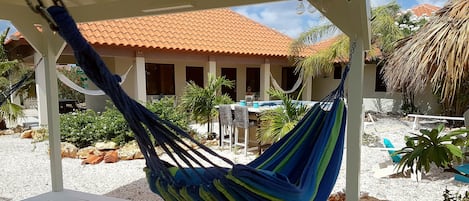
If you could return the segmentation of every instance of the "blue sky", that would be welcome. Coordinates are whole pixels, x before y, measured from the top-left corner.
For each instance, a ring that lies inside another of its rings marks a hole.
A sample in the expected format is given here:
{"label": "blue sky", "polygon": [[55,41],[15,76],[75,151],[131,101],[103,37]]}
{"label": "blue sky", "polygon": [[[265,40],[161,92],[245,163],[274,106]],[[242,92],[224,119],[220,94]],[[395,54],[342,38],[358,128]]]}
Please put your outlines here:
{"label": "blue sky", "polygon": [[[318,24],[323,23],[318,14],[313,14],[306,12],[301,15],[296,14],[295,10],[298,0],[288,0],[285,1],[238,7],[231,8],[235,11],[266,26],[270,27],[293,38],[297,37],[301,33]],[[448,0],[397,0],[398,4],[405,10],[424,3],[430,4],[442,7]],[[392,0],[370,0],[371,6],[373,7],[383,5],[390,2]],[[2,33],[5,28],[12,25],[7,22],[9,21],[0,20],[0,30]]]}

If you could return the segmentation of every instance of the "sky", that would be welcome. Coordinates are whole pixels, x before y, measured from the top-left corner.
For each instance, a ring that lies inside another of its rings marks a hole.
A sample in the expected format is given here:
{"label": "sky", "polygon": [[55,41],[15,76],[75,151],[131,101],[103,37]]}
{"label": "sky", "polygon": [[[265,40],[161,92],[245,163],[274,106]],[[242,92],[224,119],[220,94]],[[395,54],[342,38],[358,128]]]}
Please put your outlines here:
{"label": "sky", "polygon": [[[320,14],[306,12],[300,15],[296,14],[296,7],[299,1],[295,0],[284,1],[237,7],[233,7],[232,9],[237,12],[259,23],[272,28],[292,38],[296,38],[301,33],[319,24],[324,23],[324,19],[320,18]],[[425,3],[441,7],[448,1],[446,0],[396,0],[403,10],[406,10],[418,5]],[[392,0],[369,0],[372,7],[383,5],[390,2]],[[11,25],[8,21],[0,20],[0,32],[1,32]],[[9,32],[14,33],[14,30]]]}

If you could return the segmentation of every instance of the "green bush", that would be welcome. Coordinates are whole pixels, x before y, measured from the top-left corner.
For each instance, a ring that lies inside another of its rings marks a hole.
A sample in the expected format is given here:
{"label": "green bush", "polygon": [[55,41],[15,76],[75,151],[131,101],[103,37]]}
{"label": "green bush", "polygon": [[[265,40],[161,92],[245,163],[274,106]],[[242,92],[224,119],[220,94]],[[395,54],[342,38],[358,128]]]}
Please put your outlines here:
{"label": "green bush", "polygon": [[[130,141],[134,140],[134,135],[123,116],[110,102],[104,112],[99,114],[91,110],[84,111],[80,111],[72,113],[61,114],[60,117],[61,125],[60,123],[61,140],[64,141],[69,142],[80,148],[81,148],[93,145],[97,142],[104,141],[112,141],[120,145],[122,145]],[[176,107],[174,105],[174,98],[163,98],[163,99],[147,105],[148,109],[161,117],[161,118],[172,122],[184,130],[188,130],[188,117]]]}
{"label": "green bush", "polygon": [[161,118],[169,121],[186,131],[189,130],[189,114],[185,112],[181,107],[175,106],[175,101],[174,97],[165,97],[157,101],[155,101],[151,103],[147,103],[146,107]]}

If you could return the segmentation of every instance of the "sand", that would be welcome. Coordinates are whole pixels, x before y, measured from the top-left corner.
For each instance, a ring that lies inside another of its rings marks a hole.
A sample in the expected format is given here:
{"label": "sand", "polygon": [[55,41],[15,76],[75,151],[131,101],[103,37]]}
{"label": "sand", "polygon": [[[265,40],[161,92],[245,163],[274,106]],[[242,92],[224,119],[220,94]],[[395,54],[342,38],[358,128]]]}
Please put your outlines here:
{"label": "sand", "polygon": [[[380,142],[383,137],[390,138],[397,148],[404,146],[404,136],[411,132],[412,121],[385,116],[374,118],[375,123],[367,123],[364,129],[365,133],[377,136],[378,142],[373,146],[361,146],[361,161],[360,186],[361,192],[382,200],[404,201],[413,200],[443,200],[443,193],[446,188],[454,192],[464,192],[469,189],[469,185],[454,180],[453,174],[442,172],[438,170],[433,170],[418,182],[411,178],[402,177],[388,178],[393,169],[389,154],[384,150],[380,149]],[[18,134],[12,135],[0,136],[0,200],[16,201],[51,191],[50,164],[48,157],[48,142],[33,143],[28,139],[20,139]],[[97,165],[81,165],[81,160],[65,158],[62,160],[64,188],[77,191],[137,201],[150,200],[161,200],[160,197],[150,192],[142,170],[145,165],[144,160],[121,161],[113,164],[101,163]],[[255,154],[251,153],[246,157],[241,154],[236,155],[227,150],[221,150],[217,147],[212,148],[221,154],[238,163],[246,163],[255,158]],[[333,192],[343,191],[345,187],[345,154],[343,164]],[[383,164],[389,164],[388,169],[384,168]],[[381,163],[382,168],[378,167]]]}

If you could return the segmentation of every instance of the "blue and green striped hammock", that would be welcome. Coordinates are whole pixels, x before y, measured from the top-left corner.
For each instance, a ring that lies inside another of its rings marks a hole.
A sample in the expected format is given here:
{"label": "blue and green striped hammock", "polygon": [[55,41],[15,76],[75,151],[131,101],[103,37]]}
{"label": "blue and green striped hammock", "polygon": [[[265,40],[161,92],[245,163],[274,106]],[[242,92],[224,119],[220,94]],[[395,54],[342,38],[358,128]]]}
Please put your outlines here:
{"label": "blue and green striped hammock", "polygon": [[[58,6],[53,6],[46,9],[57,25],[57,30],[73,50],[77,61],[79,65],[93,82],[108,95],[115,105],[122,113],[134,133],[141,150],[145,157],[147,166],[145,170],[148,182],[152,191],[160,195],[166,200],[245,200],[249,201],[262,200],[326,200],[331,192],[338,175],[343,153],[346,112],[346,108],[343,99],[344,81],[343,79],[337,89],[319,103],[314,105],[292,131],[279,141],[273,145],[255,160],[245,165],[236,164],[213,151],[192,138],[185,132],[172,123],[162,119],[128,96],[119,85],[119,79],[110,72],[100,57],[80,33],[74,21],[65,8]],[[172,160],[172,164],[163,160],[156,154],[152,137],[157,145],[161,147]],[[226,162],[229,168],[219,166],[210,160],[207,154],[217,157]],[[181,139],[188,139],[199,146],[199,149],[193,149]]]}

